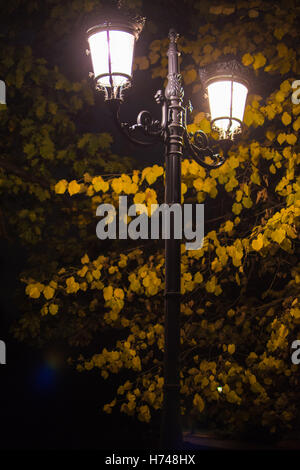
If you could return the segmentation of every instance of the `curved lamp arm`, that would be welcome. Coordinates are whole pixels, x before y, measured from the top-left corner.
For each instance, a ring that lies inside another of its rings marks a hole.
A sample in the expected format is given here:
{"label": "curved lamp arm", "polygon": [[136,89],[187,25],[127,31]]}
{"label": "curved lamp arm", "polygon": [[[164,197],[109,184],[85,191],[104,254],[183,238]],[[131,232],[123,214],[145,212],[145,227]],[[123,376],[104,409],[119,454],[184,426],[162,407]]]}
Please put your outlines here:
{"label": "curved lamp arm", "polygon": [[[161,104],[162,110],[162,115],[161,122],[154,120],[150,112],[145,110],[140,112],[137,118],[137,123],[133,125],[129,125],[128,123],[123,123],[120,118],[120,106],[122,101],[118,99],[111,99],[106,101],[112,113],[113,119],[116,125],[121,132],[128,140],[136,145],[147,147],[157,143],[157,142],[162,140],[167,126],[167,113],[168,111],[167,102],[161,90],[160,90],[155,94],[155,99],[158,104]],[[151,141],[147,141],[136,138],[133,134],[139,131],[145,136],[151,138]]]}
{"label": "curved lamp arm", "polygon": [[[224,164],[228,156],[228,152],[232,144],[232,141],[225,139],[217,141],[223,149],[224,153],[222,157],[220,154],[214,153],[212,149],[208,146],[208,138],[206,134],[200,130],[194,133],[190,133],[186,130],[184,136],[184,140],[195,161],[200,165],[208,169],[214,169],[219,167]],[[210,164],[205,162],[205,157],[209,157],[214,162]],[[194,142],[191,142],[193,138]]]}

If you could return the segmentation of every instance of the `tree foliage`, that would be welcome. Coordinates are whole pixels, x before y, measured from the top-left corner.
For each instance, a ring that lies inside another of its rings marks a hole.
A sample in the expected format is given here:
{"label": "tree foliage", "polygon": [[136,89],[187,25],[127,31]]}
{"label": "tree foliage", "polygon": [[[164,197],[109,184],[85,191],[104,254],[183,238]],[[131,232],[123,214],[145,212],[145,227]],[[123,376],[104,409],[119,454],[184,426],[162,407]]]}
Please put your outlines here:
{"label": "tree foliage", "polygon": [[[252,71],[254,79],[244,115],[245,131],[239,142],[232,147],[227,161],[221,168],[208,172],[186,156],[182,163],[183,201],[205,203],[205,240],[201,250],[187,251],[182,243],[181,393],[183,414],[198,422],[207,422],[235,433],[263,429],[275,436],[294,429],[299,420],[299,367],[291,362],[291,344],[299,335],[300,315],[299,298],[300,273],[297,231],[299,220],[299,152],[300,105],[292,102],[292,84],[300,75],[296,1],[264,2],[254,0],[231,2],[184,1],[190,26],[179,39],[183,80],[187,96],[192,98],[195,108],[189,130],[202,129],[213,137],[206,111],[200,111],[199,97],[203,92],[197,71],[200,67],[233,55]],[[101,202],[117,205],[119,196],[126,194],[133,203],[163,203],[164,168],[156,163],[139,170],[129,159],[120,161],[113,151],[111,134],[82,130],[80,122],[89,116],[96,105],[92,84],[83,79],[78,81],[66,77],[50,55],[45,59],[40,56],[53,39],[52,29],[59,39],[71,34],[66,26],[72,22],[79,27],[94,10],[101,11],[101,1],[79,0],[66,2],[46,1],[45,28],[31,45],[20,45],[18,11],[22,8],[32,23],[37,12],[36,2],[10,1],[14,26],[9,34],[10,43],[0,48],[0,74],[8,88],[8,106],[0,112],[1,132],[0,180],[3,204],[1,217],[3,236],[12,234],[30,253],[27,269],[21,274],[28,300],[22,299],[22,315],[14,330],[16,338],[46,341],[61,337],[80,352],[68,360],[80,371],[98,370],[104,380],[115,376],[112,401],[103,407],[109,414],[114,407],[147,423],[162,404],[164,251],[161,241],[126,242],[121,241],[99,242],[95,236],[96,208]],[[148,55],[135,58],[135,71],[148,70],[153,78],[166,79],[168,38],[155,39],[156,30],[150,20],[146,31]],[[130,7],[142,8],[141,2],[131,1]],[[114,331],[116,340],[105,341]]]}

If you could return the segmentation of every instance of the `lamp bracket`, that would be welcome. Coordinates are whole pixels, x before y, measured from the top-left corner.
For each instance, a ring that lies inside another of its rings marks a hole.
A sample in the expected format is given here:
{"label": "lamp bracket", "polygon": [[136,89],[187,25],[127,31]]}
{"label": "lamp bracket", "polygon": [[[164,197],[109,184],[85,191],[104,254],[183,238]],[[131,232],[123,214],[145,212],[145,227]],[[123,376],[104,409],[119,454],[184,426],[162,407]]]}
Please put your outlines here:
{"label": "lamp bracket", "polygon": [[[222,157],[219,153],[214,153],[213,149],[208,145],[208,137],[203,131],[199,130],[194,133],[190,133],[186,130],[184,137],[184,141],[187,147],[190,152],[192,157],[198,164],[207,169],[214,169],[219,167],[223,165],[228,156],[228,150],[224,144],[224,148],[223,146],[224,153]],[[209,161],[206,160],[209,159]]]}
{"label": "lamp bracket", "polygon": [[[155,98],[162,106],[162,117],[161,121],[155,120],[149,111],[145,110],[141,111],[138,115],[136,124],[131,125],[127,123],[122,122],[120,118],[120,106],[122,102],[122,99],[107,99],[106,101],[112,113],[115,124],[126,138],[134,144],[146,147],[154,144],[160,141],[163,141],[163,137],[166,125],[166,112],[167,114],[166,103],[164,97],[161,97],[160,91],[156,93]],[[139,134],[147,138],[147,140],[140,138]]]}
{"label": "lamp bracket", "polygon": [[119,87],[116,93],[107,87],[106,92],[105,100],[112,113],[115,124],[126,138],[133,143],[145,147],[151,146],[159,142],[163,142],[166,146],[172,147],[171,153],[182,156],[182,150],[184,143],[191,156],[200,165],[208,169],[212,169],[220,167],[225,161],[228,155],[228,151],[232,143],[228,138],[217,142],[222,146],[223,152],[222,156],[214,151],[209,145],[208,138],[206,134],[201,130],[194,133],[189,133],[187,129],[187,113],[193,110],[192,103],[189,101],[186,106],[183,106],[183,89],[181,83],[182,79],[177,66],[179,53],[177,49],[177,33],[172,29],[169,34],[170,43],[168,53],[169,64],[168,81],[165,91],[158,90],[154,96],[155,102],[161,106],[161,121],[154,119],[149,111],[143,110],[138,114],[136,123],[132,125],[121,121],[120,116],[120,107],[123,101],[123,87]]}
{"label": "lamp bracket", "polygon": [[[126,122],[122,122],[120,118],[120,107],[123,101],[121,98],[107,98],[106,102],[112,113],[115,124],[127,139],[136,145],[147,147],[156,144],[160,141],[163,142],[167,136],[168,116],[170,105],[169,101],[165,96],[162,90],[158,90],[154,97],[156,102],[161,105],[162,111],[161,121],[154,119],[149,111],[143,110],[138,114],[136,124],[131,125]],[[207,135],[201,130],[194,133],[188,132],[186,125],[186,117],[187,111],[192,112],[193,109],[190,100],[187,105],[183,108],[185,110],[184,129],[183,138],[187,148],[197,163],[208,169],[212,169],[217,168],[224,163],[228,155],[228,151],[232,143],[229,139],[223,139],[218,141],[223,151],[223,157],[213,151],[209,144]],[[204,161],[208,156],[212,162]],[[147,140],[142,139],[139,135],[143,135]]]}

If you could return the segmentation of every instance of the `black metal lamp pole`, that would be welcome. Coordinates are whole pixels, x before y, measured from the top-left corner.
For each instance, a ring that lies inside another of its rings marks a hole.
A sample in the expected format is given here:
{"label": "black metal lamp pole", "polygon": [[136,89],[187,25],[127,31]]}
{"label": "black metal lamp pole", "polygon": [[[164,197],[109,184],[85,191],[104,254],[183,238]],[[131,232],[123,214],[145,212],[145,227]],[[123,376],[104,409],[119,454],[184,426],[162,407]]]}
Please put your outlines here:
{"label": "black metal lamp pole", "polygon": [[[165,240],[165,295],[164,332],[165,336],[164,347],[164,397],[161,430],[161,448],[178,448],[182,442],[180,419],[180,379],[179,372],[180,334],[180,299],[181,269],[181,240],[173,238],[175,230],[174,223],[175,219],[171,216],[170,238]],[[169,34],[170,42],[168,52],[168,82],[165,92],[165,97],[168,101],[168,120],[165,138],[165,201],[166,205],[181,204],[181,159],[183,155],[183,138],[185,130],[185,109],[183,105],[183,89],[181,85],[179,66],[179,54],[176,43],[178,34],[172,29]]]}
{"label": "black metal lamp pole", "polygon": [[[133,125],[121,122],[119,115],[120,106],[123,101],[122,87],[98,87],[106,92],[106,101],[112,111],[115,122],[120,130],[133,143],[144,146],[150,146],[159,141],[164,143],[165,151],[165,203],[170,206],[174,204],[181,204],[181,161],[185,145],[189,150],[189,154],[202,166],[209,169],[217,168],[223,164],[227,155],[222,157],[218,154],[214,154],[211,148],[209,148],[206,134],[200,130],[194,134],[188,133],[186,126],[186,115],[188,106],[183,106],[183,91],[179,66],[179,54],[176,43],[178,35],[172,28],[169,33],[168,64],[168,81],[164,94],[160,89],[155,96],[155,101],[162,106],[162,116],[161,121],[154,120],[148,111],[141,111],[137,118],[137,123]],[[165,329],[164,350],[164,391],[161,430],[161,448],[166,449],[180,449],[182,445],[182,438],[180,412],[180,369],[179,365],[180,349],[180,332],[181,240],[175,238],[175,220],[171,211],[170,238],[165,240],[165,308],[164,325]],[[205,163],[205,157],[210,157],[211,164]],[[113,83],[113,75],[110,71],[110,83]],[[139,138],[139,134],[146,136],[146,140]],[[99,28],[107,27],[107,23]]]}

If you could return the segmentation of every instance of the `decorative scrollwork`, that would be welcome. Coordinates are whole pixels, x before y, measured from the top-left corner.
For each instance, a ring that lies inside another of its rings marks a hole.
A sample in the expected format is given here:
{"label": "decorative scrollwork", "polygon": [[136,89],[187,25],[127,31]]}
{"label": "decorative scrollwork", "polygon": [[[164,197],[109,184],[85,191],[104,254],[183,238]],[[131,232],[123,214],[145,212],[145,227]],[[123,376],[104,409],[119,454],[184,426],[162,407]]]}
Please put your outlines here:
{"label": "decorative scrollwork", "polygon": [[[164,100],[161,101],[163,110],[162,113],[162,121],[154,120],[150,112],[145,110],[140,112],[137,118],[137,123],[133,125],[129,125],[128,123],[122,123],[120,117],[120,108],[121,100],[109,100],[107,103],[111,109],[115,123],[121,132],[133,143],[137,145],[144,146],[150,146],[156,143],[163,138],[165,122],[165,104]],[[144,141],[134,135],[140,130],[145,136],[150,138],[152,140]]]}
{"label": "decorative scrollwork", "polygon": [[204,148],[204,149],[208,147],[208,140],[207,136],[203,131],[199,130],[195,132],[193,138],[194,136],[194,142],[196,146],[200,148]]}
{"label": "decorative scrollwork", "polygon": [[[227,151],[224,151],[224,155],[222,156],[219,154],[214,152],[208,145],[208,137],[204,132],[199,130],[194,134],[189,134],[186,130],[184,137],[185,142],[192,156],[198,164],[208,169],[214,169],[220,167],[225,161],[227,157]],[[207,163],[205,160],[208,156],[213,163]]]}
{"label": "decorative scrollwork", "polygon": [[149,137],[160,135],[162,130],[161,125],[161,123],[157,120],[153,120],[151,113],[148,111],[144,110],[139,113],[139,114],[137,118],[137,124],[133,126],[131,126],[133,130],[137,129],[141,129],[146,136],[151,136]]}
{"label": "decorative scrollwork", "polygon": [[140,112],[137,118],[137,124],[145,128],[149,128],[153,123],[153,121],[151,113],[148,111],[144,110]]}

